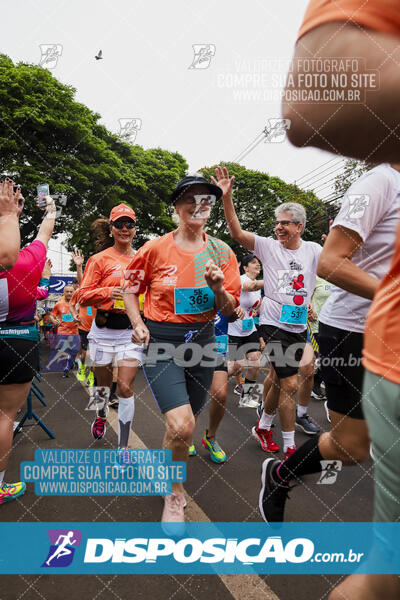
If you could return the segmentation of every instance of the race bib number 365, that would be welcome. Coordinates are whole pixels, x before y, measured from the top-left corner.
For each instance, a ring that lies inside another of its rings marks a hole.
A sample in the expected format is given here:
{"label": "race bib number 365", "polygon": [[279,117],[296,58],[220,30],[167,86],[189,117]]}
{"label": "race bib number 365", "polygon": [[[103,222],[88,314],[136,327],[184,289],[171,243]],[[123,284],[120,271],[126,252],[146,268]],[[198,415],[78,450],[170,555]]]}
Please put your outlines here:
{"label": "race bib number 365", "polygon": [[197,314],[213,310],[214,306],[214,294],[208,286],[200,288],[176,288],[174,291],[174,311],[176,315],[193,314]]}

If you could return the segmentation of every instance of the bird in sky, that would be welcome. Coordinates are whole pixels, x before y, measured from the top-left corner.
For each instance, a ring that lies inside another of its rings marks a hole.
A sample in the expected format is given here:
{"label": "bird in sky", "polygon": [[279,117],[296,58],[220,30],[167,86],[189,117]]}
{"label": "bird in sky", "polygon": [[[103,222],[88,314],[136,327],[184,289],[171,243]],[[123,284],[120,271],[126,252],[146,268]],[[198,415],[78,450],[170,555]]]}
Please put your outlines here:
{"label": "bird in sky", "polygon": [[98,54],[95,57],[96,60],[99,60],[103,58],[102,54],[102,50],[99,50]]}

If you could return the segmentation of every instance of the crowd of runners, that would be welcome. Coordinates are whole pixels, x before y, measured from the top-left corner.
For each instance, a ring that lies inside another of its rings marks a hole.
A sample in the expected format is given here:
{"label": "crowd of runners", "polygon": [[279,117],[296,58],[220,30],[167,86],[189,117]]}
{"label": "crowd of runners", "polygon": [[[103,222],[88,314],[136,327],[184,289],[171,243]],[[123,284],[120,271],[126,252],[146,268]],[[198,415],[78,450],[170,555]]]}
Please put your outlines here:
{"label": "crowd of runners", "polygon": [[[275,238],[262,238],[241,230],[234,211],[232,199],[233,180],[225,169],[218,167],[211,183],[200,175],[189,176],[179,182],[170,199],[180,223],[175,231],[147,243],[136,252],[134,248],[136,217],[134,210],[126,204],[115,206],[107,219],[98,217],[92,225],[96,253],[89,258],[83,271],[84,255],[78,250],[71,255],[77,269],[77,279],[64,287],[61,299],[43,315],[40,323],[55,359],[47,362],[46,371],[62,370],[62,377],[75,376],[89,388],[97,410],[91,429],[92,436],[97,440],[105,436],[109,406],[118,408],[118,446],[123,464],[135,411],[134,384],[138,369],[142,366],[149,386],[165,419],[164,447],[171,448],[174,460],[186,460],[197,453],[194,437],[195,420],[210,397],[209,425],[201,441],[214,463],[224,463],[228,457],[215,436],[226,410],[229,375],[235,379],[239,407],[257,409],[252,434],[265,452],[277,453],[281,448],[273,436],[273,420],[277,409],[281,422],[284,460],[296,452],[295,427],[314,437],[320,430],[307,414],[311,394],[324,400],[321,385],[313,391],[315,355],[310,336],[318,338],[317,332],[307,334],[307,322],[318,329],[318,313],[322,303],[315,285],[317,264],[322,245],[300,239],[306,224],[305,209],[298,203],[281,204],[276,210]],[[29,320],[37,300],[48,297],[51,262],[44,263],[46,247],[54,225],[52,199],[48,197],[45,217],[41,229],[46,228],[46,240],[39,237],[20,253],[16,265],[3,273],[8,286],[10,309],[3,322],[2,337],[6,338],[5,326],[21,327],[21,334],[7,342],[17,353],[22,343],[25,351],[20,374],[11,369],[12,384],[20,385],[21,399],[14,406],[20,408],[37,364],[35,323]],[[227,244],[208,235],[204,229],[214,203],[222,198],[231,235],[251,252],[238,261]],[[182,484],[173,484],[173,494],[165,498],[162,522],[184,522],[184,493]],[[13,486],[3,484],[2,502],[18,497],[26,487],[20,481]],[[32,272],[33,249],[41,250],[36,272]],[[23,319],[14,308],[22,299],[26,306]],[[260,377],[260,366],[269,368],[264,383]],[[321,280],[325,300],[329,283]],[[19,272],[23,264],[25,268],[23,278]]]}
{"label": "crowd of runners", "polygon": [[[396,143],[352,138],[349,123],[369,120],[360,109],[350,106],[314,141],[315,145],[361,158],[372,156],[379,161],[347,189],[325,242],[303,240],[308,218],[303,204],[285,201],[275,208],[274,236],[265,237],[243,229],[235,211],[234,182],[226,167],[218,167],[210,182],[199,173],[180,180],[170,198],[178,228],[134,250],[136,224],[135,203],[114,205],[108,218],[99,217],[92,225],[96,251],[86,262],[79,251],[72,256],[77,268],[77,281],[64,287],[62,299],[41,317],[44,335],[57,326],[55,349],[61,350],[66,339],[72,340],[62,376],[75,376],[91,389],[97,410],[90,434],[98,441],[105,436],[109,406],[118,408],[118,448],[122,467],[134,423],[136,374],[142,367],[146,382],[165,420],[165,434],[159,445],[172,450],[173,461],[187,461],[196,454],[196,419],[208,402],[208,426],[200,441],[218,465],[229,459],[217,434],[226,409],[229,377],[233,378],[240,408],[254,409],[253,437],[268,457],[263,461],[260,453],[261,483],[259,507],[262,518],[269,523],[282,521],[291,483],[301,484],[302,476],[324,470],[328,462],[350,465],[363,462],[370,453],[375,463],[375,521],[398,521],[400,514],[400,419],[399,415],[400,355],[398,323],[400,170]],[[23,482],[7,483],[3,480],[11,450],[14,419],[26,398],[39,364],[35,304],[48,295],[51,264],[45,262],[48,242],[53,232],[56,209],[50,195],[37,204],[46,212],[35,241],[20,251],[19,218],[25,204],[20,188],[8,179],[0,183],[0,343],[1,365],[0,424],[0,504],[21,496],[27,488]],[[346,21],[346,6],[358,2],[341,2],[341,8],[325,10],[322,0],[311,1],[294,55],[299,59],[307,46],[317,49],[319,37],[345,21],[336,43],[343,53],[345,42],[361,33]],[[398,578],[389,576],[350,576],[329,597],[391,598],[400,597]],[[315,111],[286,102],[283,110],[292,121],[291,140],[300,145],[309,128],[318,130],[331,109],[324,106]],[[399,10],[392,7],[392,22],[382,19],[378,27],[370,7],[385,2],[369,2],[352,21],[368,28],[386,48],[399,33]],[[215,203],[221,200],[230,237],[244,249],[240,262],[228,244],[207,234],[207,221]],[[165,498],[161,520],[167,532],[170,524],[184,523],[185,495],[183,484],[177,481]],[[311,396],[325,403],[328,431],[323,432],[308,413]],[[304,445],[296,445],[296,427],[310,436]],[[383,97],[393,82],[387,73],[380,86]],[[376,103],[376,112],[391,119],[387,105]],[[274,433],[274,421],[279,415],[281,439]]]}

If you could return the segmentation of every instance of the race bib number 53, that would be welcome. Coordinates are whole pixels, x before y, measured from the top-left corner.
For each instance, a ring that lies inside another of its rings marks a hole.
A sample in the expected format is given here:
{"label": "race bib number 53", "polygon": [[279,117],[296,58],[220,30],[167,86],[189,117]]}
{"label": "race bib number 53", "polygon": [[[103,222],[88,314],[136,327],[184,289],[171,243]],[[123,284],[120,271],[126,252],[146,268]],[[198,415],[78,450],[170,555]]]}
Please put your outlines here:
{"label": "race bib number 53", "polygon": [[298,325],[306,325],[307,321],[307,306],[282,305],[282,308],[280,318],[280,322],[289,324]]}

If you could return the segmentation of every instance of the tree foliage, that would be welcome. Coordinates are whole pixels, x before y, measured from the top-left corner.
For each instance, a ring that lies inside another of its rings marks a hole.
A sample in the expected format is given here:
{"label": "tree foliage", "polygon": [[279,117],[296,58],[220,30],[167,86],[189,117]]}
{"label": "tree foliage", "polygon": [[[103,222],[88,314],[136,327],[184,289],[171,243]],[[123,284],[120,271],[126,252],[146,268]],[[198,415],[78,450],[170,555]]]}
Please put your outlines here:
{"label": "tree foliage", "polygon": [[52,194],[65,194],[67,202],[56,222],[55,233],[67,232],[69,248],[76,246],[83,249],[86,256],[94,250],[90,236],[90,225],[97,216],[108,216],[112,206],[124,202],[132,206],[137,214],[139,246],[152,234],[162,234],[174,227],[167,204],[169,195],[178,180],[183,177],[187,169],[187,163],[181,155],[158,148],[149,150],[126,143],[110,132],[99,121],[101,116],[74,99],[75,89],[61,83],[47,70],[35,65],[20,63],[15,66],[9,57],[0,54],[0,170],[2,175],[8,175],[21,185],[26,201],[26,207],[21,218],[21,233],[25,244],[34,237],[43,214],[35,205],[36,185],[48,182]]}
{"label": "tree foliage", "polygon": [[[100,122],[100,115],[75,100],[75,89],[60,82],[47,70],[39,66],[23,63],[15,64],[7,55],[0,55],[0,174],[10,176],[21,185],[26,199],[26,207],[21,218],[22,242],[27,243],[34,237],[43,214],[35,205],[36,185],[48,182],[51,194],[64,194],[68,200],[56,222],[55,234],[66,232],[68,248],[80,247],[87,258],[94,250],[89,227],[98,216],[108,217],[111,207],[122,202],[132,205],[136,213],[138,224],[136,246],[140,246],[151,236],[164,234],[173,229],[172,210],[168,198],[177,181],[185,176],[188,165],[182,155],[158,148],[146,150],[139,146],[130,144],[109,131]],[[274,208],[283,202],[295,201],[305,205],[308,218],[304,239],[318,241],[327,228],[326,206],[311,192],[302,190],[266,173],[257,172],[233,163],[225,163],[230,173],[236,177],[234,196],[236,209],[243,228],[264,235],[273,235]],[[218,202],[211,214],[208,227],[210,233],[224,240],[242,257],[245,251],[231,240],[223,215],[222,204]],[[214,167],[202,169],[207,178],[215,172]]]}
{"label": "tree foliage", "polygon": [[361,175],[375,166],[371,163],[360,161],[353,159],[347,159],[343,171],[336,177],[334,182],[335,194],[341,204],[341,199],[344,194],[353,182],[357,180]]}
{"label": "tree foliage", "polygon": [[[235,175],[235,182],[233,195],[235,207],[242,229],[264,236],[274,236],[274,209],[284,202],[298,202],[305,207],[307,215],[307,224],[302,239],[320,242],[322,234],[327,232],[327,215],[324,203],[316,197],[313,192],[302,190],[294,185],[286,183],[278,177],[274,177],[262,172],[250,170],[236,163],[220,163],[228,168],[230,176]],[[227,242],[232,248],[239,258],[248,252],[231,239],[224,216],[222,202],[217,202],[213,208],[207,226],[207,232]],[[215,166],[200,170],[208,178],[215,173]]]}

